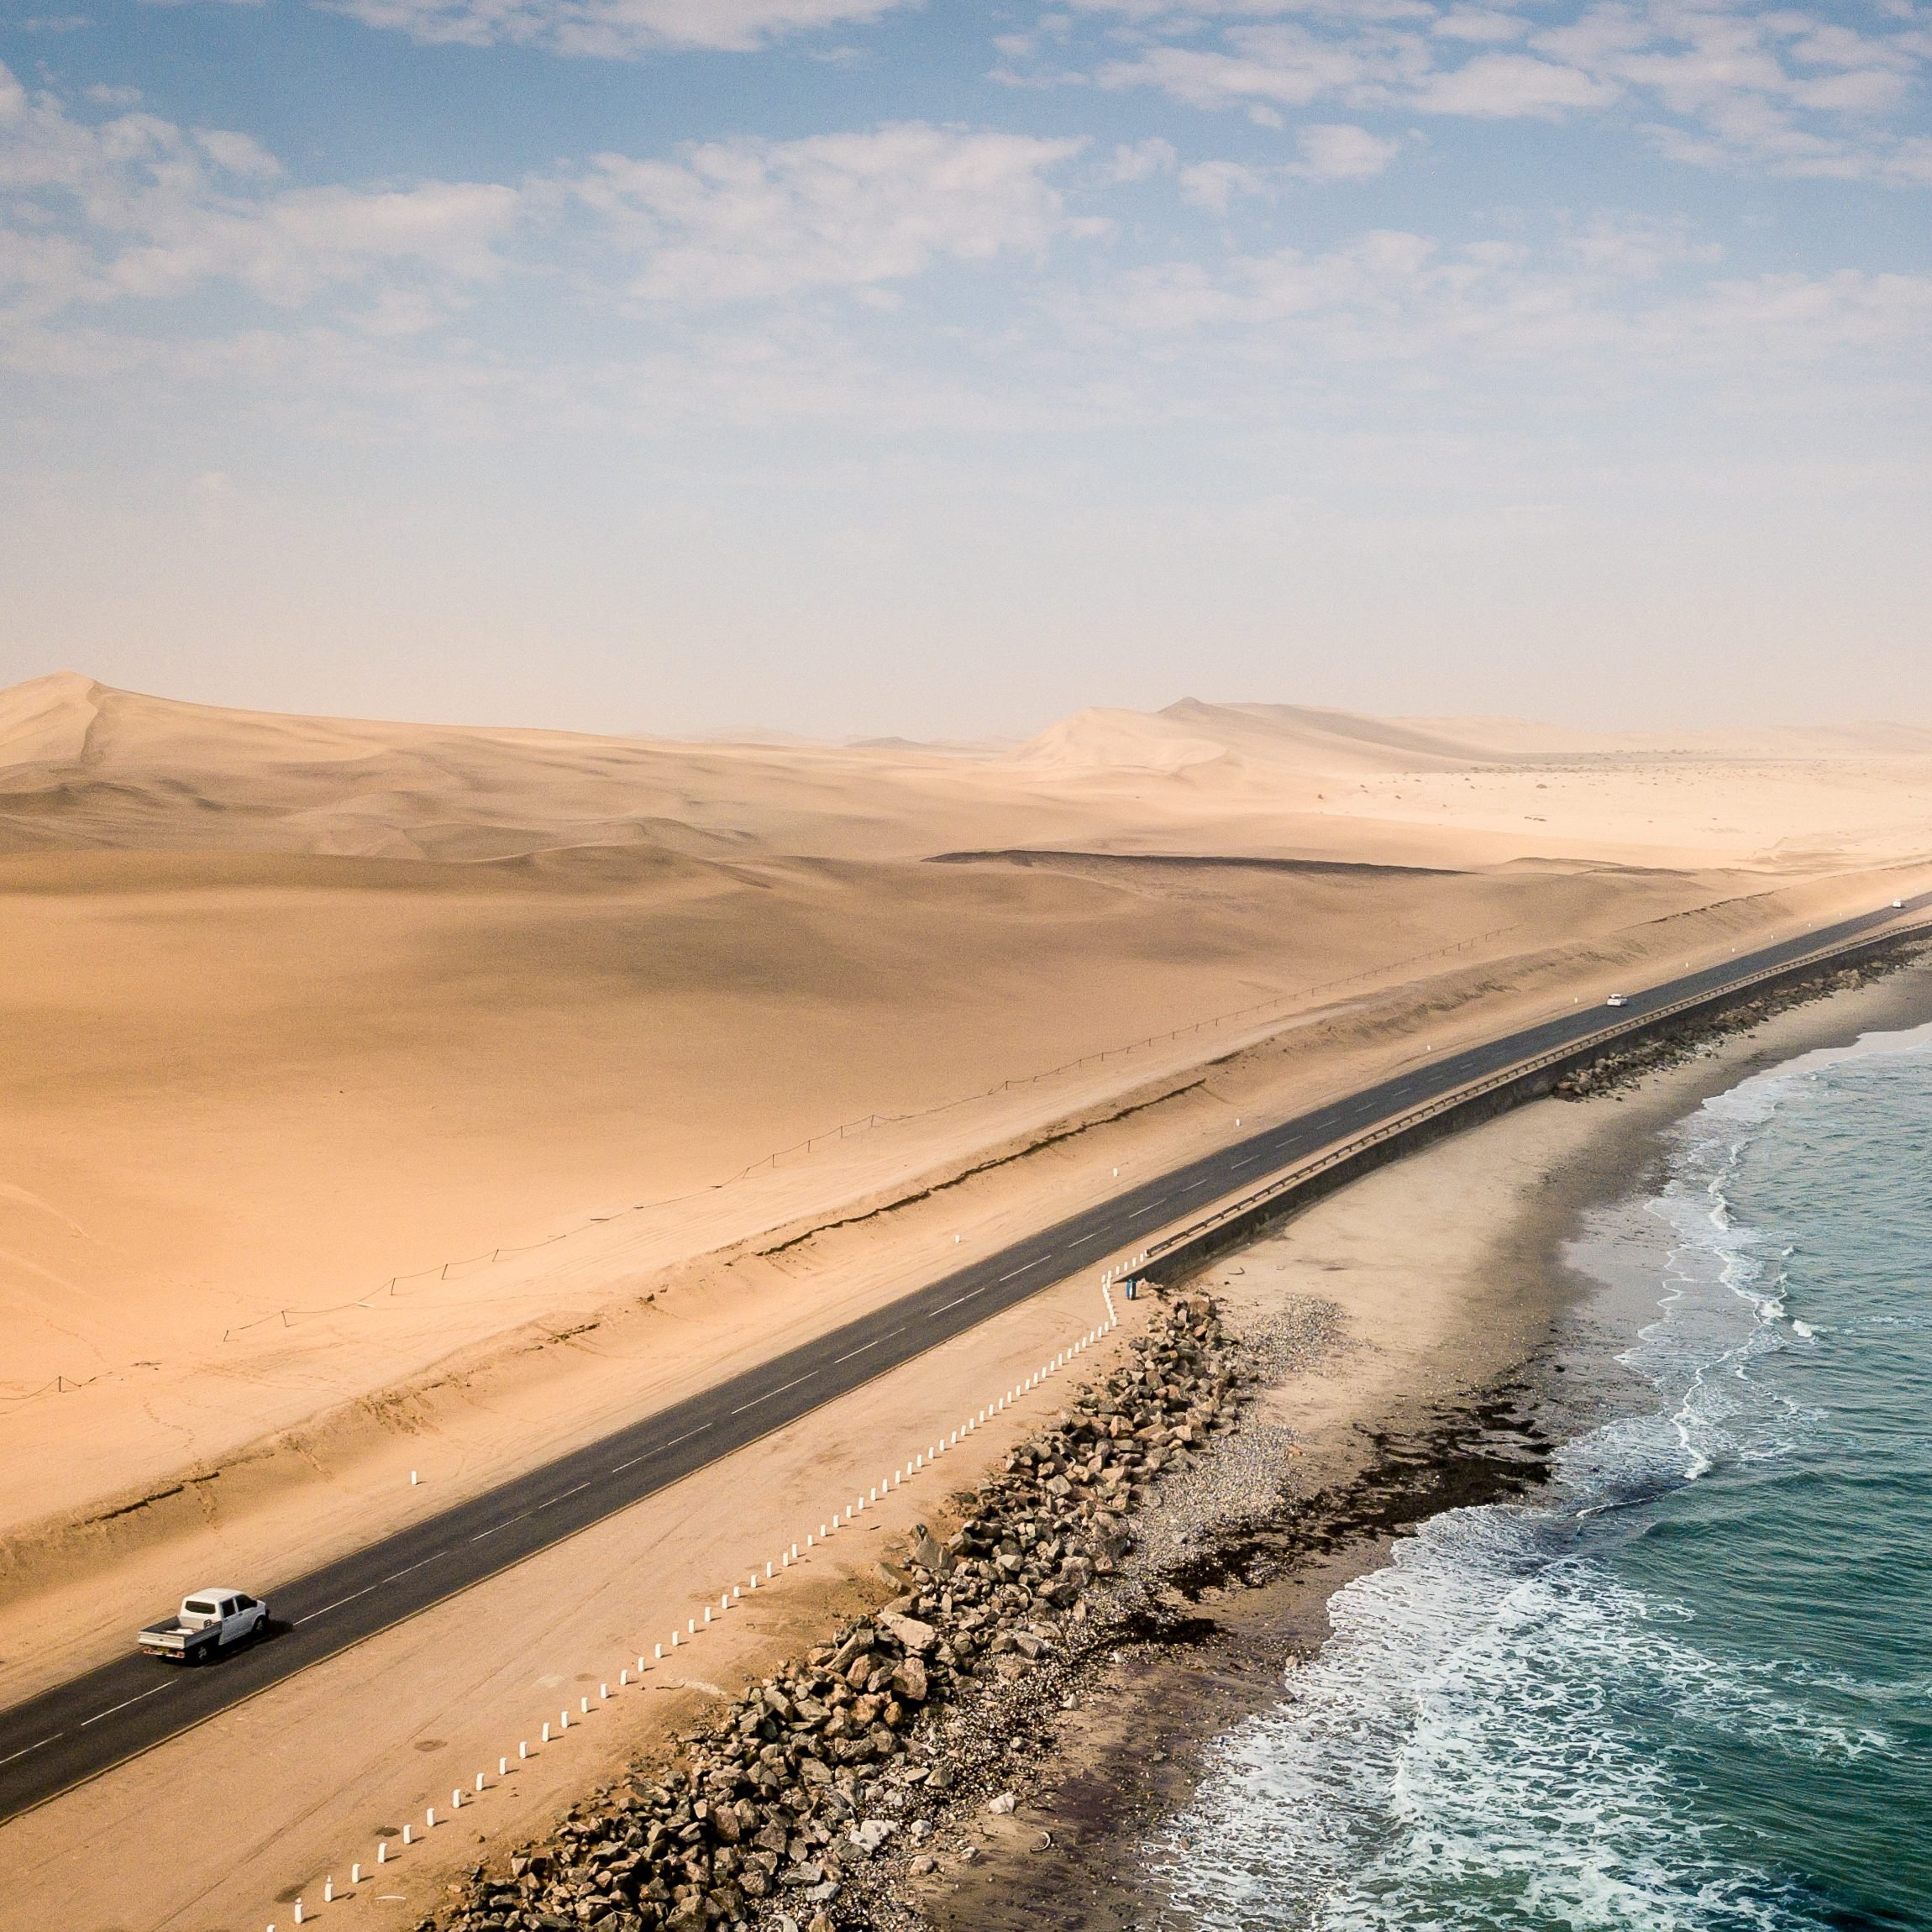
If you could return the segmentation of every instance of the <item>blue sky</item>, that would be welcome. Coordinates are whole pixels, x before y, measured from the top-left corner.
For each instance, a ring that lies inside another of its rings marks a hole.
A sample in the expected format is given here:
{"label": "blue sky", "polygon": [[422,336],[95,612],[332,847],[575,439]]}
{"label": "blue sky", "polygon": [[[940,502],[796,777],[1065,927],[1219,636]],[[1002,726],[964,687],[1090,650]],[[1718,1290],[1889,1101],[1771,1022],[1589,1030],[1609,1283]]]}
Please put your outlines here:
{"label": "blue sky", "polygon": [[975,8],[888,0],[199,0],[166,5],[8,0],[0,45],[0,365],[9,432],[0,462],[1,675],[73,666],[139,689],[263,706],[669,731],[758,724],[827,733],[1022,732],[1085,702],[1158,705],[1184,692],[1418,713],[1515,711],[1606,723],[1931,716],[1932,8],[1632,0],[1213,0]]}

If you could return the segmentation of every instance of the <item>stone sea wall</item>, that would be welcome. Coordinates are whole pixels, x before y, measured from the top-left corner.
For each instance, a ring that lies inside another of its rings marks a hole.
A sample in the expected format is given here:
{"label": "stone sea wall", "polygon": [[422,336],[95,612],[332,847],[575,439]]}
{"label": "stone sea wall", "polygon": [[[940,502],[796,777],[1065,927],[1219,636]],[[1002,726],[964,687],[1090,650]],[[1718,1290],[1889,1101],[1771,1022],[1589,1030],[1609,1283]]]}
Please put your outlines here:
{"label": "stone sea wall", "polygon": [[[743,1691],[706,1730],[685,1735],[672,1758],[638,1766],[568,1812],[550,1835],[501,1863],[475,1868],[459,1904],[421,1923],[424,1932],[704,1932],[709,1928],[864,1926],[890,1872],[929,1872],[935,1827],[984,1793],[999,1752],[971,1720],[976,1707],[1001,1707],[996,1733],[1011,1733],[1013,1690],[1075,1655],[1135,1542],[1135,1521],[1163,1475],[1234,1424],[1255,1376],[1208,1298],[1196,1294],[1160,1307],[1121,1367],[1011,1453],[1005,1472],[954,1499],[962,1520],[943,1541],[916,1525],[903,1566],[879,1566],[898,1596]],[[995,1793],[987,1809],[1012,1809],[1011,1793]]]}

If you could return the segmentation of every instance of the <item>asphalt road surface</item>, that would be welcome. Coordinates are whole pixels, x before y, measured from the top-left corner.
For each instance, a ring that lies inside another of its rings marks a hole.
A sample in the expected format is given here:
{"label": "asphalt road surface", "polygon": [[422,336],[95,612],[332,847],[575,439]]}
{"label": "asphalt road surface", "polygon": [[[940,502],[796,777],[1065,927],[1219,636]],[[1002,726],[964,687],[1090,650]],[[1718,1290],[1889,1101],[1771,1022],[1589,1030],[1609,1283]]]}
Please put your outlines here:
{"label": "asphalt road surface", "polygon": [[[1466,1084],[1584,1037],[1613,1019],[1630,1020],[1869,932],[1899,916],[1889,906],[1633,995],[1619,1015],[1592,1006],[1420,1066],[1172,1170],[927,1285],[885,1308],[496,1488],[268,1591],[276,1620],[271,1637],[206,1667],[184,1667],[132,1652],[0,1714],[0,1820],[18,1814],[333,1655],[570,1536],[1077,1272],[1137,1250],[1154,1231],[1320,1151]],[[1906,902],[1913,911],[1932,903],[1929,893]]]}

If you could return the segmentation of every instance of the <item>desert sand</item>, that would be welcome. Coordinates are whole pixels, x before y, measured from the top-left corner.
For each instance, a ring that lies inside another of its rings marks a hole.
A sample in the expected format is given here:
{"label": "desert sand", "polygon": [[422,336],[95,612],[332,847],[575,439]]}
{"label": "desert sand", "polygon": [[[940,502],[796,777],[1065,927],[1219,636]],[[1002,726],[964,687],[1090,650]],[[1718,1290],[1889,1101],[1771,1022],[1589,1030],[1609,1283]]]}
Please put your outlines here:
{"label": "desert sand", "polygon": [[[7,954],[0,1142],[0,1702],[110,1653],[192,1580],[222,1572],[259,1588],[418,1513],[483,1486],[1158,1168],[1416,1058],[1910,891],[1932,875],[1932,734],[1894,730],[1607,739],[1506,721],[1390,722],[1265,705],[1081,713],[1016,748],[690,743],[263,716],[180,705],[58,675],[0,694],[0,925]],[[1090,1321],[1089,1284],[1071,1282],[861,1404],[611,1525],[596,1606],[547,1608],[583,1554],[559,1553],[463,1600],[561,1657],[627,1641],[638,1583],[661,1616],[789,1522],[805,1496],[999,1385],[1004,1365]],[[298,1814],[334,1845],[392,1782],[405,1732],[457,1726],[404,1698],[376,1725],[353,1688],[387,1666],[365,1649],[234,1719],[304,1738],[261,1858],[291,1852]],[[62,1882],[46,1819],[106,1853],[167,1775],[175,1746],[7,1830],[49,1886]],[[422,1680],[484,1740],[522,1719],[530,1658]],[[381,1641],[415,1674],[459,1627],[438,1613]],[[250,1856],[199,1875],[231,1903],[268,1870]],[[198,1924],[194,1892],[126,1923]]]}
{"label": "desert sand", "polygon": [[[0,1113],[0,1415],[10,1479],[0,1492],[0,1593],[14,1604],[176,1536],[228,1531],[291,1484],[368,1526],[354,1471],[370,1459],[457,1462],[474,1483],[726,1358],[890,1294],[902,1271],[985,1247],[1112,1177],[1231,1131],[1236,1110],[1282,1113],[1419,1052],[1872,901],[1926,856],[1932,732],[1798,733],[1646,748],[1489,720],[1429,727],[1263,705],[1082,714],[1009,751],[690,744],[260,716],[170,703],[60,675],[0,695],[0,890],[7,1106]],[[1055,1130],[1132,1107],[1129,1120],[994,1169],[939,1204],[853,1221]],[[461,1452],[434,1452],[451,1376],[508,1405]],[[138,1562],[125,1591],[73,1641],[105,1645],[150,1577]],[[1246,1047],[1205,1097],[1193,1068]],[[27,1666],[0,1627],[0,1684]]]}

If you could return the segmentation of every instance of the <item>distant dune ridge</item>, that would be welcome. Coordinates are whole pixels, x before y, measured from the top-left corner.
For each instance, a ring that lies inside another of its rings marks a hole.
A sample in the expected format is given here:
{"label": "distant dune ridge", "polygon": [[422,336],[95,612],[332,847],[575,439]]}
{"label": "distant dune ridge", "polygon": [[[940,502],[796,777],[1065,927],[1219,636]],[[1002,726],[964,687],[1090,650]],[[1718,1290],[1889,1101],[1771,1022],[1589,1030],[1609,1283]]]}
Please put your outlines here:
{"label": "distant dune ridge", "polygon": [[[792,742],[681,743],[537,730],[443,727],[291,717],[207,707],[115,690],[76,673],[59,673],[0,691],[0,853],[54,850],[248,851],[465,863],[638,848],[711,858],[779,852],[830,857],[914,856],[929,835],[942,846],[955,815],[1026,811],[1035,831],[1056,842],[1094,827],[1090,795],[1157,778],[1173,781],[1170,811],[1251,848],[1256,804],[1301,812],[1319,803],[1325,782],[1449,774],[1587,759],[1682,765],[1709,760],[1932,759],[1932,728],[1879,725],[1650,736],[1593,733],[1509,719],[1390,721],[1293,705],[1178,702],[1155,714],[1104,708],[1076,712],[1015,748],[971,754],[895,740],[838,747]],[[1105,829],[1131,843],[1142,828],[1115,822]]]}
{"label": "distant dune ridge", "polygon": [[[1932,848],[1932,732],[1893,727],[1633,738],[1487,719],[1384,720],[1291,705],[1179,702],[1159,712],[1085,710],[1015,747],[696,742],[276,716],[147,698],[61,673],[0,692],[0,1428],[12,1482],[0,1490],[0,1536],[73,1516],[383,1391],[544,1320],[585,1319],[666,1281],[766,1281],[827,1312],[858,1277],[795,1248],[783,1276],[704,1272],[734,1243],[911,1194],[1080,1110],[1124,1108],[1159,1079],[1194,1097],[1133,1112],[1136,1158],[1164,1161],[1247,1106],[1274,1108],[1426,1049],[1453,1029],[1542,1008],[1777,929],[1799,909],[1872,902],[1874,869],[1922,862]],[[984,1211],[1037,1216],[1083,1158],[1069,1151],[985,1184]],[[442,1263],[502,1250],[540,1257],[443,1282]],[[852,1121],[879,1124],[805,1155],[774,1156]],[[424,1284],[372,1311],[357,1299],[412,1274]]]}

